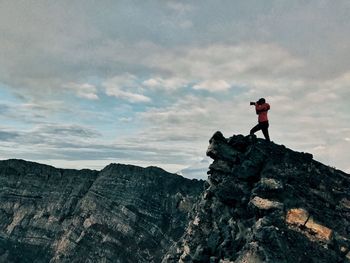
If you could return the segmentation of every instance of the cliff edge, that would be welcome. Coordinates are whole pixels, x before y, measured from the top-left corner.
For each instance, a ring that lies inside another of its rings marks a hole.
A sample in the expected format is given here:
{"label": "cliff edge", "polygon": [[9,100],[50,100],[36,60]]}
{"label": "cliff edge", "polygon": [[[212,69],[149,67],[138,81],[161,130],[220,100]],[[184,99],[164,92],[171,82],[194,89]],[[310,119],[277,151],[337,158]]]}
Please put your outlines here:
{"label": "cliff edge", "polygon": [[350,176],[343,172],[324,165],[314,160],[311,154],[295,152],[282,146],[251,136],[238,135],[225,139],[221,132],[216,132],[210,140],[207,155],[214,160],[209,169],[205,189],[191,214],[191,220],[184,235],[168,252],[163,258],[163,262],[197,262],[224,263],[233,262],[237,263],[280,262],[350,262]]}

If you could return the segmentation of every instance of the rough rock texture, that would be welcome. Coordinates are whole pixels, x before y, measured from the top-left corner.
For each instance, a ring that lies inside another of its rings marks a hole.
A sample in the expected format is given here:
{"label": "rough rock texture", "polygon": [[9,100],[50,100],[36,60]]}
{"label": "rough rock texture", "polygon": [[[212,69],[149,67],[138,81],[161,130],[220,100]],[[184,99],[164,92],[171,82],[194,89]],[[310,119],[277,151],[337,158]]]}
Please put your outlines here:
{"label": "rough rock texture", "polygon": [[143,168],[129,165],[111,164],[101,171],[56,169],[50,166],[18,160],[0,161],[0,262],[160,262],[162,257],[172,244],[181,237],[188,222],[188,213],[203,190],[203,181],[189,180],[155,167]]}
{"label": "rough rock texture", "polygon": [[163,258],[163,262],[200,262],[220,263],[236,262],[245,263],[266,262],[294,262],[350,262],[350,176],[313,160],[311,154],[295,152],[284,147],[252,136],[239,135],[226,139],[220,132],[216,132],[211,139],[207,154],[214,160],[210,167],[206,188],[191,215],[191,220],[184,235],[168,252]]}

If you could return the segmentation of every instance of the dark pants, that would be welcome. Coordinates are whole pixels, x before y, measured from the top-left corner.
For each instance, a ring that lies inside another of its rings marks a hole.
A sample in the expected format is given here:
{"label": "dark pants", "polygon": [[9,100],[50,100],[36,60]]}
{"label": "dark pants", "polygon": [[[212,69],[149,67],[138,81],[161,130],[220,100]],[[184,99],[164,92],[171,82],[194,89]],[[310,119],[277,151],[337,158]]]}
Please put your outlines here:
{"label": "dark pants", "polygon": [[251,135],[260,130],[262,130],[264,136],[267,141],[270,141],[269,134],[268,132],[269,122],[267,121],[263,122],[260,122],[254,127],[250,130],[250,135]]}

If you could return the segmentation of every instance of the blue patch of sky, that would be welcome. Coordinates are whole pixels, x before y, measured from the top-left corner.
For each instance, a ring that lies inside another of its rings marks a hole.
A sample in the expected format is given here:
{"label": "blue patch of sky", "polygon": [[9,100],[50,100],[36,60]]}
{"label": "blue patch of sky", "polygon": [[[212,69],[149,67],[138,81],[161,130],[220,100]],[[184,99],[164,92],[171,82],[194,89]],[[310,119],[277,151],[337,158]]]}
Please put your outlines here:
{"label": "blue patch of sky", "polygon": [[62,123],[67,123],[68,120],[70,125],[71,124],[77,123],[88,126],[96,130],[103,135],[103,139],[115,139],[119,137],[130,135],[140,130],[140,123],[135,121],[135,115],[139,112],[146,111],[146,103],[131,103],[125,100],[110,96],[108,96],[100,91],[98,100],[89,100],[84,98],[80,98],[76,96],[68,96],[65,101],[65,103],[72,106],[76,114],[69,112],[62,112],[56,120]]}
{"label": "blue patch of sky", "polygon": [[11,90],[10,87],[0,82],[0,102],[3,103],[19,103],[23,101],[17,96],[10,91]]}
{"label": "blue patch of sky", "polygon": [[18,109],[23,102],[23,100],[16,94],[11,91],[10,87],[0,82],[0,116],[1,126],[5,126],[11,129],[27,129],[31,127],[30,120],[24,121],[18,115]]}
{"label": "blue patch of sky", "polygon": [[245,87],[237,85],[233,85],[230,89],[226,90],[227,91],[212,92],[208,90],[196,90],[192,89],[192,93],[197,96],[200,97],[209,97],[214,98],[220,101],[223,101],[230,100],[246,92],[247,89]]}

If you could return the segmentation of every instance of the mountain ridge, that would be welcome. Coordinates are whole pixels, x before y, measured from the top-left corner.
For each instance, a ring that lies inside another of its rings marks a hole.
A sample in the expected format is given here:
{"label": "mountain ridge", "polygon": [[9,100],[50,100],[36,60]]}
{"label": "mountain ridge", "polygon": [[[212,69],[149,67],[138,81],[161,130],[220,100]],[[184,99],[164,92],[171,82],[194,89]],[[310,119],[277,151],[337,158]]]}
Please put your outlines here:
{"label": "mountain ridge", "polygon": [[180,238],[188,221],[187,216],[189,210],[202,190],[203,182],[196,180],[190,180],[155,167],[143,168],[131,165],[117,164],[110,164],[100,171],[85,169],[80,170],[56,168],[52,166],[14,159],[0,161],[0,262],[98,262],[102,261],[113,262],[158,262],[171,244]]}
{"label": "mountain ridge", "polygon": [[251,136],[234,135],[226,139],[221,132],[216,132],[209,141],[207,154],[213,161],[209,166],[207,180],[187,179],[154,166],[144,168],[127,164],[111,163],[99,171],[87,169],[80,170],[56,168],[52,166],[16,159],[0,161],[0,262],[138,262],[187,263],[193,262],[224,263],[264,262],[273,263],[316,262],[350,262],[350,175],[314,160],[312,154],[294,151],[283,146]]}

